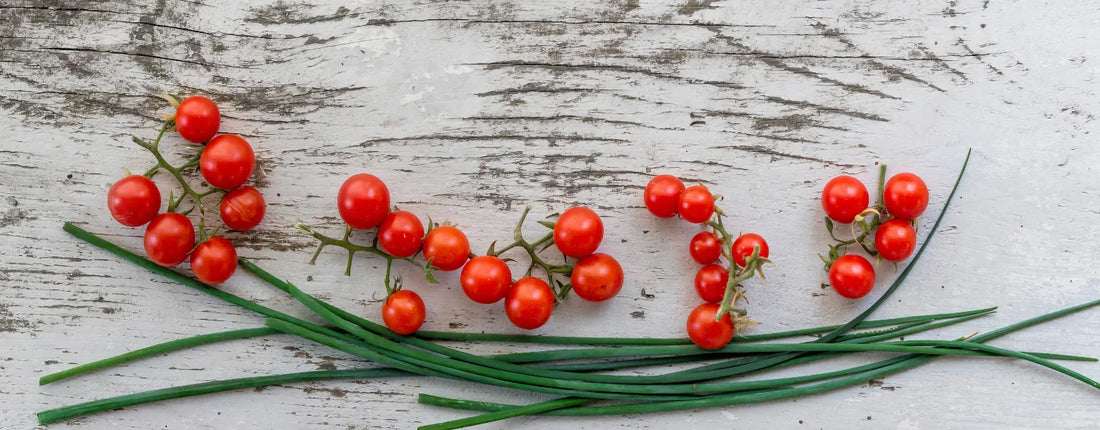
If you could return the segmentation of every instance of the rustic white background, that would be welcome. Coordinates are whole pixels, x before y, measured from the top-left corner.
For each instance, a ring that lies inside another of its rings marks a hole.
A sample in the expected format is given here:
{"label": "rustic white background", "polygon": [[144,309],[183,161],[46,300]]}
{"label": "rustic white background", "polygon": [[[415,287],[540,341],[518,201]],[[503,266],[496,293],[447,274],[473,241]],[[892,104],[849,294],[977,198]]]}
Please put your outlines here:
{"label": "rustic white background", "polygon": [[[351,277],[342,276],[342,254],[326,251],[315,267],[306,264],[314,242],[289,226],[299,220],[336,235],[341,229],[334,205],[336,190],[347,175],[367,171],[385,179],[397,206],[459,224],[479,251],[507,235],[524,204],[541,216],[583,203],[602,214],[608,232],[602,248],[624,262],[628,282],[617,299],[602,305],[569,300],[537,334],[682,336],[684,316],[697,304],[686,243],[698,227],[650,216],[641,205],[641,189],[652,174],[671,173],[721,192],[735,228],[767,237],[775,263],[766,282],[750,282],[750,309],[762,332],[844,322],[871,303],[895,275],[882,265],[878,289],[865,299],[849,302],[820,287],[825,278],[816,255],[827,245],[817,196],[827,179],[844,172],[874,182],[877,162],[920,174],[931,188],[930,214],[939,210],[968,146],[975,150],[970,170],[926,258],[877,318],[1001,305],[998,314],[925,336],[949,339],[1097,298],[1100,293],[1100,189],[1097,135],[1100,6],[1091,1],[706,1],[534,2],[435,1],[358,3],[333,1],[0,1],[0,429],[35,428],[35,411],[142,390],[217,379],[360,365],[342,354],[282,336],[206,346],[43,387],[35,385],[42,374],[178,337],[261,325],[263,319],[154,276],[65,235],[60,224],[69,219],[132,249],[140,249],[142,230],[122,227],[109,218],[104,203],[107,186],[127,169],[144,171],[152,161],[128,136],[152,137],[165,104],[157,93],[209,94],[222,107],[224,131],[242,134],[255,145],[263,172],[253,179],[269,199],[268,216],[255,232],[229,234],[242,253],[318,294],[378,321],[381,261],[361,256]],[[1094,428],[1100,420],[1097,391],[1038,367],[1002,359],[946,359],[872,384],[805,398],[747,406],[627,417],[518,419],[497,426],[535,428]],[[467,415],[414,403],[416,393],[528,402],[546,397],[434,378],[295,384],[170,401],[60,423],[50,428],[406,428]],[[453,274],[430,287],[408,272],[409,287],[422,293],[430,310],[426,329],[513,332],[500,305],[480,306],[465,300]],[[1100,310],[1093,310],[998,340],[996,346],[1099,356]],[[276,308],[304,314],[290,299],[242,273],[224,287]],[[179,161],[193,152],[174,135],[162,145]],[[1070,363],[1084,374],[1100,379],[1096,363]],[[478,353],[523,349],[478,344]]]}

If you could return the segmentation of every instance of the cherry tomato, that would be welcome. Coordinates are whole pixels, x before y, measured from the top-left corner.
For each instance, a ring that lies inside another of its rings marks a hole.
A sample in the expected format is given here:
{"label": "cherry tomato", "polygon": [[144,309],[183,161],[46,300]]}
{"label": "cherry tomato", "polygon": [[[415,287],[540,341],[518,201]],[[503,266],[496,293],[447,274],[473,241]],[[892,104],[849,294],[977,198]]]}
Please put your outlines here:
{"label": "cherry tomato", "polygon": [[706,303],[698,306],[690,313],[686,326],[689,338],[698,346],[704,349],[712,350],[724,347],[731,341],[735,333],[735,327],[728,312],[715,322],[715,317],[721,306],[715,303]]}
{"label": "cherry tomato", "polygon": [[683,219],[691,223],[703,223],[710,219],[714,212],[714,198],[710,191],[705,187],[701,185],[696,185],[687,188],[680,194],[678,202],[678,212]]}
{"label": "cherry tomato", "polygon": [[695,289],[704,302],[715,303],[719,302],[723,299],[729,278],[729,273],[725,268],[717,264],[711,264],[701,267],[696,276],[694,281]]}
{"label": "cherry tomato", "polygon": [[390,208],[390,197],[388,189],[381,179],[369,174],[361,173],[349,177],[343,184],[338,193],[338,207],[340,215],[347,224],[356,229],[370,229],[379,225],[388,213]]}
{"label": "cherry tomato", "polygon": [[510,321],[516,326],[523,329],[530,330],[537,328],[545,324],[551,316],[555,303],[554,292],[546,282],[540,279],[532,277],[525,277],[516,281],[509,290],[505,299],[505,310]]}
{"label": "cherry tomato", "polygon": [[262,221],[266,211],[266,203],[261,192],[252,186],[245,186],[229,192],[224,196],[220,204],[220,214],[223,221],[229,228],[243,231],[252,229]]}
{"label": "cherry tomato", "polygon": [[161,204],[161,198],[159,190],[155,183],[146,177],[139,175],[131,175],[116,182],[112,185],[108,193],[108,208],[114,219],[123,225],[131,227],[141,226],[151,221],[158,214]]}
{"label": "cherry tomato", "polygon": [[409,211],[394,211],[386,216],[378,230],[378,242],[382,249],[391,255],[400,258],[410,257],[420,250],[424,234],[424,228],[419,219]]}
{"label": "cherry tomato", "polygon": [[255,156],[252,148],[245,139],[235,135],[223,134],[217,136],[208,143],[200,156],[200,170],[204,179],[213,187],[224,189],[235,189],[244,184],[252,174],[255,163]]}
{"label": "cherry tomato", "polygon": [[929,199],[929,193],[926,185],[920,177],[911,173],[900,173],[890,178],[885,184],[883,198],[883,202],[888,212],[895,217],[904,220],[912,220],[921,215],[927,207]]}
{"label": "cherry tomato", "polygon": [[716,262],[721,254],[722,242],[716,235],[710,232],[700,232],[691,239],[689,246],[689,251],[692,258],[700,264],[708,264]]}
{"label": "cherry tomato", "polygon": [[684,185],[677,177],[670,175],[659,175],[650,180],[645,189],[644,194],[644,201],[645,205],[650,212],[656,216],[662,218],[669,218],[677,215],[678,211],[679,199],[680,193],[686,189]]}
{"label": "cherry tomato", "polygon": [[505,262],[496,256],[479,256],[469,260],[463,268],[460,274],[460,283],[467,296],[475,302],[486,304],[494,303],[504,298],[511,284],[511,271]]}
{"label": "cherry tomato", "polygon": [[223,237],[215,236],[198,245],[192,253],[190,259],[192,270],[200,280],[208,284],[217,284],[228,280],[233,274],[237,267],[237,253],[234,246]]}
{"label": "cherry tomato", "polygon": [[915,249],[916,245],[916,231],[908,221],[894,218],[885,222],[878,227],[875,236],[875,247],[881,257],[889,261],[896,262],[902,261],[909,257]]}
{"label": "cherry tomato", "polygon": [[392,331],[398,334],[407,335],[413,333],[419,329],[425,321],[426,311],[424,303],[420,296],[414,292],[407,290],[398,290],[389,296],[385,302],[382,309],[384,324]]}
{"label": "cherry tomato", "polygon": [[555,224],[553,232],[554,242],[558,249],[567,256],[575,258],[582,258],[591,255],[598,247],[602,240],[604,231],[602,220],[594,211],[585,207],[573,207],[562,213]]}
{"label": "cherry tomato", "polygon": [[869,203],[869,195],[865,186],[856,178],[849,176],[838,176],[829,181],[825,186],[822,195],[822,205],[827,216],[838,223],[847,224],[852,222],[854,218],[867,208]]}
{"label": "cherry tomato", "polygon": [[216,135],[220,126],[220,113],[214,102],[204,96],[192,96],[183,100],[177,108],[175,116],[176,129],[185,140],[195,143],[207,142]]}
{"label": "cherry tomato", "polygon": [[829,273],[829,279],[832,286],[837,293],[846,298],[854,299],[862,297],[869,293],[874,286],[875,276],[873,267],[869,261],[862,256],[849,254],[840,257],[832,263]]}
{"label": "cherry tomato", "polygon": [[453,271],[463,266],[469,257],[470,247],[467,237],[457,228],[450,226],[441,226],[429,231],[423,243],[423,255],[426,260],[431,260],[431,265],[437,269],[445,271]]}
{"label": "cherry tomato", "polygon": [[622,287],[624,278],[622,268],[618,262],[608,254],[600,253],[595,253],[578,261],[574,266],[571,276],[572,289],[578,296],[587,301],[598,302],[607,300],[618,294]]}
{"label": "cherry tomato", "polygon": [[180,214],[171,212],[158,215],[147,226],[144,235],[144,247],[149,258],[153,261],[163,266],[173,266],[181,263],[186,260],[195,244],[195,230],[190,219]]}
{"label": "cherry tomato", "polygon": [[746,233],[735,239],[732,245],[732,255],[735,263],[744,268],[746,264],[745,258],[751,256],[756,246],[760,247],[759,257],[769,257],[769,248],[767,242],[760,235],[752,233]]}

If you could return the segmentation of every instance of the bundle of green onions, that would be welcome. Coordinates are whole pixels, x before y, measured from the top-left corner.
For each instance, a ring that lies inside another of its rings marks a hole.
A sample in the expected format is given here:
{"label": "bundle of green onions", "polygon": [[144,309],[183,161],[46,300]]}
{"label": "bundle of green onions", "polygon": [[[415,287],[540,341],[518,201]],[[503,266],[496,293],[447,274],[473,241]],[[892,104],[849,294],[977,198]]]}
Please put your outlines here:
{"label": "bundle of green onions", "polygon": [[[436,376],[551,394],[561,398],[529,405],[510,405],[444,398],[421,394],[420,403],[484,413],[467,418],[423,427],[429,429],[459,428],[519,416],[539,414],[580,416],[646,413],[733,405],[809,395],[858,384],[924,364],[941,355],[1000,356],[1032,361],[1100,389],[1099,383],[1049,360],[1097,361],[1093,358],[1048,353],[1012,351],[984,344],[1000,336],[1100,304],[1098,300],[1037,317],[984,334],[947,341],[888,341],[896,338],[973,319],[994,312],[994,308],[881,320],[866,319],[897,289],[913,267],[911,263],[876,303],[846,324],[768,334],[739,336],[725,348],[710,351],[697,348],[688,339],[564,337],[433,332],[423,331],[405,337],[316,298],[242,258],[239,265],[297,300],[330,324],[317,325],[214,288],[135,254],[67,222],[63,229],[78,238],[165,277],[267,317],[266,327],[215,333],[167,342],[41,377],[41,385],[150,356],[220,341],[288,333],[389,367],[305,372],[217,381],[144,392],[51,409],[38,414],[39,422],[46,424],[93,413],[167,399],[260,386],[319,380],[380,378],[407,375]],[[848,353],[872,351],[899,353],[896,357],[842,370],[791,377],[745,381],[734,377],[822,360]],[[486,356],[472,354],[441,345],[437,341],[525,342],[582,346],[578,348]],[[696,364],[685,369],[661,374],[629,375],[605,373],[613,370],[659,366],[669,364]],[[764,341],[807,335],[821,336],[807,343],[768,343]],[[912,262],[919,259],[947,210],[946,204]],[[947,202],[953,197],[965,168],[965,162]]]}

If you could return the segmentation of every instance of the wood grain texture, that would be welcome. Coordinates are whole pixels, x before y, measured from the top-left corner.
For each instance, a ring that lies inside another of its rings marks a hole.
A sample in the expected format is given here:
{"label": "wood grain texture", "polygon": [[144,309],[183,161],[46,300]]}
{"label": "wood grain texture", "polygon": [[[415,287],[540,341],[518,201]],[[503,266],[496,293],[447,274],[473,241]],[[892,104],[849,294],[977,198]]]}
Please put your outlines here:
{"label": "wood grain texture", "polygon": [[[971,170],[931,249],[879,317],[1001,306],[999,313],[935,335],[949,339],[1097,298],[1100,282],[1093,265],[1100,257],[1096,133],[1098,44],[1095,31],[1100,9],[1094,2],[724,1],[497,2],[437,1],[352,3],[323,0],[258,2],[1,0],[0,5],[0,347],[0,429],[33,428],[38,410],[142,390],[231,377],[354,366],[359,360],[284,336],[206,346],[43,387],[35,385],[42,374],[181,336],[262,325],[262,319],[165,281],[68,237],[59,227],[68,219],[133,249],[141,249],[141,230],[120,227],[105,214],[103,197],[124,166],[137,172],[152,161],[128,136],[152,137],[163,92],[206,93],[222,106],[223,130],[244,135],[256,147],[262,171],[253,178],[268,198],[268,216],[256,232],[229,234],[243,253],[317,294],[378,320],[381,261],[360,257],[350,278],[342,276],[342,254],[325,252],[315,267],[306,264],[314,242],[288,226],[299,220],[334,234],[342,229],[333,204],[336,189],[347,175],[365,170],[386,179],[398,207],[459,224],[478,250],[507,235],[524,204],[543,216],[579,203],[599,208],[608,231],[603,249],[626,262],[627,284],[618,298],[604,305],[567,301],[540,334],[681,336],[684,317],[696,303],[686,242],[698,228],[650,216],[640,204],[641,189],[652,174],[671,173],[724,193],[733,225],[768,237],[775,263],[765,283],[750,284],[750,308],[762,332],[845,321],[876,298],[848,302],[825,290],[817,254],[827,247],[817,197],[826,180],[842,172],[873,182],[877,162],[922,175],[932,190],[932,211],[941,206],[968,146],[976,148]],[[1100,417],[1096,391],[1035,366],[1004,360],[948,359],[862,386],[808,398],[729,408],[595,419],[527,418],[497,425],[501,428],[1094,428]],[[415,393],[530,402],[545,397],[440,379],[398,378],[282,386],[152,404],[57,424],[51,428],[405,428],[464,415],[415,404]],[[430,311],[426,329],[513,332],[500,306],[471,306],[451,273],[430,287],[409,270],[409,287],[422,292]],[[1100,312],[1091,311],[996,341],[997,346],[1100,356]],[[224,287],[272,307],[305,315],[291,299],[241,274]],[[174,136],[166,144],[176,161],[193,152]],[[476,353],[520,350],[521,346],[477,345]],[[1072,367],[1100,379],[1096,364],[1074,363]],[[896,275],[880,265],[880,287]]]}

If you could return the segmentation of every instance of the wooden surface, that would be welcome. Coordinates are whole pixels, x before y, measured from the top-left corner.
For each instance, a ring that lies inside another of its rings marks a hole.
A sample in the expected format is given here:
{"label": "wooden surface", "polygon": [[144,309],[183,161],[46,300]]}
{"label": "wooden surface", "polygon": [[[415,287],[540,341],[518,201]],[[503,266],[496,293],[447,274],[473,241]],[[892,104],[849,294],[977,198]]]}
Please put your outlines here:
{"label": "wooden surface", "polygon": [[[685,315],[697,304],[686,243],[698,227],[653,218],[641,205],[641,189],[652,174],[671,173],[721,192],[736,230],[758,232],[769,240],[774,261],[766,283],[751,281],[749,296],[757,333],[846,321],[872,302],[896,274],[880,265],[878,288],[863,300],[847,301],[826,290],[817,255],[827,246],[818,196],[826,180],[843,172],[873,183],[878,162],[920,174],[931,188],[931,213],[940,209],[968,146],[975,149],[972,166],[930,250],[877,318],[1001,306],[998,314],[922,337],[952,338],[1098,298],[1100,257],[1097,128],[1100,6],[1090,1],[1042,2],[725,1],[503,2],[418,1],[365,4],[321,0],[260,2],[0,0],[0,421],[0,429],[33,428],[38,410],[143,390],[225,378],[361,365],[343,354],[283,336],[213,345],[160,357],[44,387],[35,384],[44,373],[187,335],[262,325],[262,319],[155,276],[65,235],[60,224],[69,219],[132,249],[141,249],[141,230],[116,225],[103,206],[108,183],[151,165],[151,156],[130,142],[130,135],[153,137],[164,92],[208,94],[223,108],[223,131],[242,134],[255,146],[263,171],[253,179],[269,199],[268,216],[255,232],[229,234],[242,253],[319,295],[378,321],[382,293],[380,260],[360,256],[351,277],[342,276],[342,253],[324,252],[316,266],[306,265],[314,241],[289,226],[300,220],[335,235],[341,228],[334,205],[336,189],[349,174],[368,171],[386,180],[398,207],[459,224],[479,251],[508,233],[525,204],[539,217],[580,203],[602,214],[608,232],[602,248],[624,262],[628,282],[617,299],[602,305],[570,299],[537,334],[682,336]],[[520,419],[495,426],[535,428],[1095,428],[1100,417],[1097,391],[1044,369],[1007,359],[946,359],[883,380],[818,396],[747,406],[624,417]],[[50,428],[406,428],[467,415],[415,403],[416,392],[523,403],[546,397],[429,377],[290,385],[163,402],[60,423]],[[409,287],[421,292],[429,306],[428,330],[514,332],[500,306],[472,305],[451,273],[430,287],[408,270]],[[1093,310],[998,340],[996,346],[1099,356],[1100,310]],[[289,298],[243,273],[223,287],[272,307],[305,315]],[[193,153],[175,135],[163,145],[177,161]],[[1100,379],[1096,363],[1070,363],[1084,374]],[[524,347],[477,345],[476,353],[518,350]]]}

